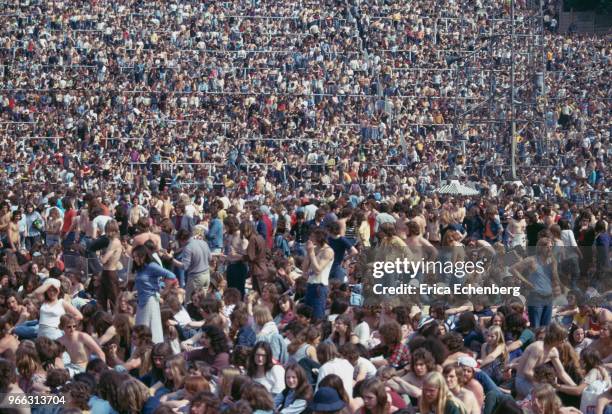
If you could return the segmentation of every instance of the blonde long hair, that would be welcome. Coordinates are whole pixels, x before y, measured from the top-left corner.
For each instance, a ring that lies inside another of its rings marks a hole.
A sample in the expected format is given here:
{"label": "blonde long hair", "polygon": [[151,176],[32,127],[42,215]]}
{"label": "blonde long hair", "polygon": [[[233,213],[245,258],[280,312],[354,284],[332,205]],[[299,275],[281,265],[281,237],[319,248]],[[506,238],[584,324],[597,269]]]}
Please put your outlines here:
{"label": "blonde long hair", "polygon": [[[504,359],[504,363],[508,361],[508,353],[503,331],[502,331],[501,327],[497,326],[493,326],[488,329],[489,334],[494,335],[496,339],[495,348],[491,349],[488,349],[488,353],[494,351],[496,347],[502,346],[503,350],[502,354]],[[489,346],[487,343],[487,349]]]}
{"label": "blonde long hair", "polygon": [[451,402],[459,408],[461,414],[467,414],[467,410],[463,403],[454,396],[448,387],[444,378],[443,375],[435,371],[426,375],[423,381],[423,388],[426,384],[438,388],[438,395],[437,402],[430,405],[422,395],[419,402],[419,409],[421,413],[428,413],[432,412],[435,414],[444,414],[448,403]]}

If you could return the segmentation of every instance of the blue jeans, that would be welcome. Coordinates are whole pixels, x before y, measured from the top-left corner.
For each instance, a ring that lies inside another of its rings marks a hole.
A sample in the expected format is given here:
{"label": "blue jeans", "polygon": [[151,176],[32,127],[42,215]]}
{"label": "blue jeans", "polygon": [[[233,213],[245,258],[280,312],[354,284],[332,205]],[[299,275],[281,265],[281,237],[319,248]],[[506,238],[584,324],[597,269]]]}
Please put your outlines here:
{"label": "blue jeans", "polygon": [[474,378],[481,384],[483,388],[483,392],[485,395],[492,391],[500,392],[498,387],[488,374],[482,371],[474,371]]}
{"label": "blue jeans", "polygon": [[38,335],[38,320],[33,320],[31,321],[26,321],[14,327],[13,331],[16,336],[21,340],[35,340]]}
{"label": "blue jeans", "polygon": [[325,316],[325,311],[326,301],[328,293],[328,287],[322,284],[315,284],[309,283],[307,286],[306,294],[304,299],[304,303],[313,308],[313,320],[322,320]]}
{"label": "blue jeans", "polygon": [[337,280],[341,282],[345,282],[346,276],[346,272],[344,268],[340,265],[336,265],[338,266],[332,266],[329,277],[330,280]]}
{"label": "blue jeans", "polygon": [[540,305],[534,306],[528,305],[527,308],[531,328],[535,329],[540,327],[549,325],[551,321],[552,317],[552,312],[553,308],[551,303],[548,305]]}

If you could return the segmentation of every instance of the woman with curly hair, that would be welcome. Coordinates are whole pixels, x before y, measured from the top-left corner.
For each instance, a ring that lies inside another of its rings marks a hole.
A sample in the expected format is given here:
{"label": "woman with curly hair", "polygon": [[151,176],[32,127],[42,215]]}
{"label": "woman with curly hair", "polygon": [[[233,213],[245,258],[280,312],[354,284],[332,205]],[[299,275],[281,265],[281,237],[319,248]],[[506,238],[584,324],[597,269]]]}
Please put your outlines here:
{"label": "woman with curly hair", "polygon": [[222,329],[214,325],[203,326],[201,334],[192,338],[195,344],[196,339],[203,348],[191,351],[185,353],[185,359],[188,361],[203,361],[210,365],[213,369],[215,373],[230,365],[229,360],[229,356],[228,341],[227,337]]}
{"label": "woman with curly hair", "polygon": [[119,390],[126,381],[131,378],[128,374],[118,372],[114,370],[106,370],[101,373],[97,387],[97,393],[101,399],[105,400],[112,407],[116,410],[119,405]]}

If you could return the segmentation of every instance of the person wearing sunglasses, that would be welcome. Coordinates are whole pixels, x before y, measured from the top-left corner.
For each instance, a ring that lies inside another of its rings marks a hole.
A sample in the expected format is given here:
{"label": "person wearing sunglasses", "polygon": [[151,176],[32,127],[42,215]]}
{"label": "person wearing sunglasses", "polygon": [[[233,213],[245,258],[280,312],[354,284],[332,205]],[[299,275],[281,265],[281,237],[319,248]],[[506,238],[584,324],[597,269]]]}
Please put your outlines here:
{"label": "person wearing sunglasses", "polygon": [[78,320],[71,315],[67,314],[61,316],[60,321],[60,329],[64,330],[64,335],[57,340],[65,347],[71,361],[66,367],[73,375],[77,373],[85,372],[88,363],[92,356],[100,359],[105,362],[107,360],[103,351],[94,339],[88,334],[79,330]]}

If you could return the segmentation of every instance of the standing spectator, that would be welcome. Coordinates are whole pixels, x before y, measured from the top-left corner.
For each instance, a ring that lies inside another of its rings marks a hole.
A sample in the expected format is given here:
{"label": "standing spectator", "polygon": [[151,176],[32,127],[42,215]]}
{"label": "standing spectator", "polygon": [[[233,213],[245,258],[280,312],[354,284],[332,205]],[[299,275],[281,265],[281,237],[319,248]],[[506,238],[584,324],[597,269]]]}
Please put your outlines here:
{"label": "standing spectator", "polygon": [[311,232],[309,240],[306,246],[307,255],[303,265],[303,270],[308,276],[308,283],[304,303],[313,309],[313,319],[320,320],[325,317],[325,310],[328,288],[330,272],[333,264],[334,255],[333,251],[326,241],[326,232],[322,229],[316,229]]}
{"label": "standing spectator", "polygon": [[207,293],[210,282],[210,262],[212,258],[208,244],[204,241],[192,237],[191,233],[184,229],[182,229],[177,232],[176,238],[179,244],[182,248],[181,259],[181,267],[185,270],[186,286],[186,296],[190,302],[191,295],[195,291],[202,290]]}
{"label": "standing spectator", "polygon": [[159,285],[160,278],[172,279],[176,278],[174,274],[160,266],[153,258],[151,253],[147,247],[143,246],[138,246],[132,252],[132,256],[136,273],[135,286],[137,293],[138,305],[136,313],[136,325],[143,325],[151,329],[153,344],[164,342],[162,326],[160,306]]}

